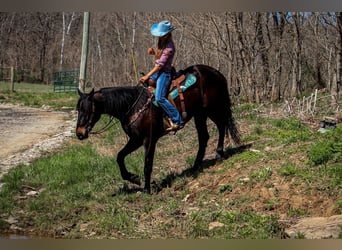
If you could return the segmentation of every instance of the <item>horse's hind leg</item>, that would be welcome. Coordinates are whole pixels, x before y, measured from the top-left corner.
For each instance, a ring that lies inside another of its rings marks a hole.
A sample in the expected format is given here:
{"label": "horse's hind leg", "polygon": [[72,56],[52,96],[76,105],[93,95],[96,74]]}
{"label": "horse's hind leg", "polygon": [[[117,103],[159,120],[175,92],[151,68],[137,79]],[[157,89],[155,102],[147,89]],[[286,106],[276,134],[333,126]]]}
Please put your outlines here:
{"label": "horse's hind leg", "polygon": [[220,159],[224,158],[224,153],[223,149],[224,145],[225,129],[226,126],[222,123],[216,123],[216,125],[218,129],[219,135],[217,147],[216,152],[217,153],[216,158],[220,160]]}
{"label": "horse's hind leg", "polygon": [[205,111],[199,113],[194,116],[195,124],[198,135],[199,148],[197,154],[194,165],[195,168],[198,168],[202,162],[203,158],[204,158],[205,152],[207,145],[207,143],[209,139],[209,135],[206,122],[207,116],[205,115]]}
{"label": "horse's hind leg", "polygon": [[142,146],[142,142],[137,140],[130,139],[123,149],[119,152],[117,158],[117,162],[119,166],[122,178],[125,180],[129,181],[132,183],[139,185],[141,184],[139,176],[131,173],[127,171],[124,161],[126,156],[137,149],[141,146]]}
{"label": "horse's hind leg", "polygon": [[226,126],[226,123],[223,116],[218,115],[216,116],[209,115],[209,118],[214,122],[217,127],[219,134],[218,142],[216,150],[216,158],[220,160],[220,159],[224,158],[224,142]]}

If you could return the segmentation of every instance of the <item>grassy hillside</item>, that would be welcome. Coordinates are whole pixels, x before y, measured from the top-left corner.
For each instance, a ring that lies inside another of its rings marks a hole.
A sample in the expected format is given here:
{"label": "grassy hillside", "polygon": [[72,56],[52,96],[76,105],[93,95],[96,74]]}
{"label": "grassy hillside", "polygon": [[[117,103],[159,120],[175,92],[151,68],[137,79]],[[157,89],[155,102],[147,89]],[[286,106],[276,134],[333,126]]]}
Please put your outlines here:
{"label": "grassy hillside", "polygon": [[[293,117],[284,117],[278,113],[258,109],[248,104],[234,106],[234,112],[242,137],[243,145],[239,146],[232,145],[226,140],[226,160],[219,162],[214,161],[217,138],[217,131],[213,124],[209,122],[210,139],[202,169],[196,173],[189,170],[197,151],[197,138],[193,123],[189,124],[175,135],[164,136],[158,143],[152,177],[153,183],[153,195],[147,195],[139,192],[140,188],[122,180],[116,161],[116,153],[127,143],[127,138],[118,124],[102,135],[92,136],[86,141],[80,142],[75,138],[67,142],[59,151],[38,160],[27,166],[18,166],[3,178],[4,185],[0,193],[0,232],[16,231],[20,233],[63,238],[184,238],[259,239],[282,238],[284,229],[299,218],[313,216],[328,216],[342,213],[342,129],[341,125],[325,133],[317,133],[319,119],[309,125]],[[130,171],[137,173],[143,178],[143,150],[140,149],[127,157],[126,163]],[[16,228],[10,227],[9,218],[17,220]],[[105,117],[97,127],[107,123]],[[31,191],[36,191],[35,195],[27,195]],[[53,96],[53,101],[60,97]]]}

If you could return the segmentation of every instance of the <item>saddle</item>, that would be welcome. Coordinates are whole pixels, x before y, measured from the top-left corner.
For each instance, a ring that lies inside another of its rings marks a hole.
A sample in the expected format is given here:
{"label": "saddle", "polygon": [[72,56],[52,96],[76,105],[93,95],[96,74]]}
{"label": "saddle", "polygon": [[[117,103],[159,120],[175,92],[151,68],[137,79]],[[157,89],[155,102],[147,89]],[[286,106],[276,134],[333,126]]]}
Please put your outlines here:
{"label": "saddle", "polygon": [[[179,95],[181,106],[181,114],[184,121],[187,117],[187,113],[185,108],[184,97],[183,93],[191,86],[196,82],[196,78],[194,74],[188,73],[185,74],[183,71],[175,72],[174,67],[173,69],[174,72],[171,72],[172,78],[168,93],[168,99],[172,105],[176,106],[174,99],[178,97]],[[151,79],[149,79],[147,83],[147,87],[151,94],[155,95],[156,82]],[[158,106],[158,103],[156,101],[152,101],[155,106]]]}

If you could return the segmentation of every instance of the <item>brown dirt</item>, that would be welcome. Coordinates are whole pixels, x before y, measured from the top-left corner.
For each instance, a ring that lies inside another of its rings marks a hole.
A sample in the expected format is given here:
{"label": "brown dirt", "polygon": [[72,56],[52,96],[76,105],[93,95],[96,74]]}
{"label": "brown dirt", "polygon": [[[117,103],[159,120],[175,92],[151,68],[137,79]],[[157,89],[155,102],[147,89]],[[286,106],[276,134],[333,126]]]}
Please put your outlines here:
{"label": "brown dirt", "polygon": [[16,105],[0,104],[0,143],[1,147],[0,154],[0,178],[12,168],[20,164],[26,164],[39,157],[42,153],[51,151],[54,148],[58,147],[62,141],[71,136],[71,130],[74,124],[73,119],[69,113],[52,111],[47,107],[38,109],[38,108],[25,107]]}
{"label": "brown dirt", "polygon": [[[214,204],[221,204],[224,210],[237,212],[248,211],[252,211],[259,214],[279,216],[279,222],[285,229],[297,223],[300,218],[323,217],[329,218],[336,215],[336,202],[340,199],[339,194],[334,193],[324,189],[324,182],[318,181],[314,183],[305,183],[304,180],[295,176],[283,176],[278,173],[279,168],[285,163],[290,161],[300,168],[306,166],[303,163],[307,161],[307,154],[299,149],[304,145],[311,142],[300,142],[285,146],[288,151],[290,146],[294,153],[291,156],[283,154],[284,146],[272,147],[267,147],[258,150],[254,148],[254,142],[245,142],[251,145],[250,150],[266,157],[252,164],[245,164],[241,161],[231,166],[228,164],[229,158],[221,163],[217,162],[214,164],[209,163],[215,156],[216,143],[217,137],[213,136],[209,141],[204,161],[208,162],[210,166],[204,169],[198,176],[187,183],[185,188],[190,191],[185,200],[185,210],[198,207],[199,194],[206,192],[206,199]],[[269,167],[269,177],[265,180],[254,180],[250,178],[250,174]],[[179,166],[185,165],[177,161],[168,162],[169,169],[178,173],[184,171],[183,166],[180,170]],[[250,134],[254,126],[245,123],[239,129],[244,134]],[[267,160],[266,155],[271,152],[279,154],[279,159]],[[195,148],[186,150],[186,155],[180,158],[184,161],[187,155],[195,155]],[[314,131],[317,131],[319,122],[318,120],[311,124],[307,122]],[[228,186],[231,187],[232,191],[225,191],[220,196],[221,189]],[[177,185],[174,185],[170,188],[175,192],[183,192],[177,190]],[[154,175],[157,175],[158,170],[154,170]],[[227,147],[230,142],[226,142]]]}

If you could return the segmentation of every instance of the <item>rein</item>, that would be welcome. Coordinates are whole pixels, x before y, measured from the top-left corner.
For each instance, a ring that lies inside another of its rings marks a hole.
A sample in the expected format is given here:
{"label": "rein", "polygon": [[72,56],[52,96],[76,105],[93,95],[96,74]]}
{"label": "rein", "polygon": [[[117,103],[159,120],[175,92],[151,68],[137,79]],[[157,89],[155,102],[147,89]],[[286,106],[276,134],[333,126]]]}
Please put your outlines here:
{"label": "rein", "polygon": [[136,105],[140,99],[143,93],[144,89],[145,88],[142,88],[139,94],[139,95],[136,100],[131,106],[124,116],[124,117],[128,116],[128,115]]}
{"label": "rein", "polygon": [[110,120],[109,121],[105,126],[100,129],[96,131],[91,131],[90,134],[101,134],[103,133],[115,125],[117,123],[112,123],[114,119],[114,117],[112,116],[110,116]]}
{"label": "rein", "polygon": [[128,125],[126,126],[130,127],[133,123],[137,122],[136,121],[140,116],[148,107],[148,106],[151,102],[152,98],[150,97],[144,105],[139,111],[132,115],[132,118]]}
{"label": "rein", "polygon": [[[132,115],[132,117],[130,121],[127,125],[129,127],[137,120],[142,113],[146,110],[148,106],[151,101],[152,97],[150,96],[147,101],[142,108]],[[141,97],[145,89],[143,87],[140,92],[139,95],[136,100],[132,105],[128,111],[126,112],[125,117],[129,115],[129,114],[137,104]]]}
{"label": "rein", "polygon": [[[90,134],[101,134],[108,130],[109,129],[117,123],[110,124],[113,122],[114,118],[114,116],[110,116],[110,120],[109,121],[105,126],[100,129],[96,131],[91,131]],[[94,116],[95,110],[95,105],[93,101],[93,104],[91,117],[89,121],[89,123],[92,123],[92,120]]]}

